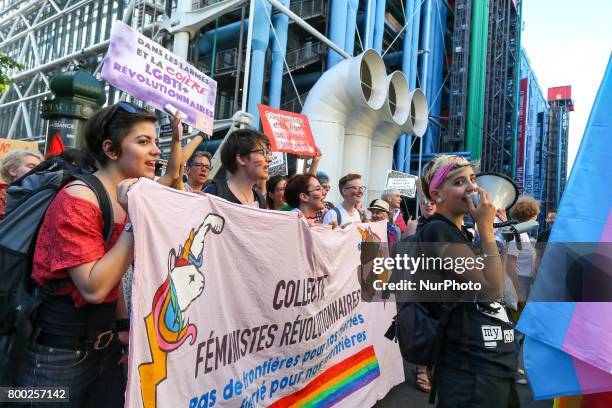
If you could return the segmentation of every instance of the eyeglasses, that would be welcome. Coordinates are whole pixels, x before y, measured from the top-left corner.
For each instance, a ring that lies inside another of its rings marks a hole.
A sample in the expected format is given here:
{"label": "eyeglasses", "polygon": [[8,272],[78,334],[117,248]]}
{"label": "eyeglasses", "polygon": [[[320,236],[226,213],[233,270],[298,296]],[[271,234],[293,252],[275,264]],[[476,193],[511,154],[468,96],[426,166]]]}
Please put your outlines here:
{"label": "eyeglasses", "polygon": [[202,169],[208,169],[206,170],[210,171],[212,170],[212,166],[204,164],[198,163],[196,163],[191,166],[197,168],[201,170]]}
{"label": "eyeglasses", "polygon": [[353,186],[349,187],[345,187],[342,189],[346,189],[356,191],[364,192],[368,189],[364,186]]}
{"label": "eyeglasses", "polygon": [[263,148],[259,149],[251,150],[250,153],[252,153],[261,152],[264,157],[267,158],[273,158],[273,155],[269,148]]}
{"label": "eyeglasses", "polygon": [[323,187],[319,186],[318,187],[311,190],[308,190],[309,194],[311,192],[321,192],[323,191]]}

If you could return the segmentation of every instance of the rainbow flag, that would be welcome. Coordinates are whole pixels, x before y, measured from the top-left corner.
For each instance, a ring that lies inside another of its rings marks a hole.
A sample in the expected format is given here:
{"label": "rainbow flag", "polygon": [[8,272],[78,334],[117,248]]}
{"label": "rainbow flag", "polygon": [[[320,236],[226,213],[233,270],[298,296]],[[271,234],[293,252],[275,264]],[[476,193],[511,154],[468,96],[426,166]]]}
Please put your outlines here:
{"label": "rainbow flag", "polygon": [[[517,329],[525,333],[525,366],[535,398],[539,399],[580,394],[594,394],[588,398],[590,406],[598,406],[593,400],[609,398],[609,394],[596,394],[612,390],[612,303],[598,302],[567,302],[568,286],[567,271],[555,267],[555,255],[548,246],[528,303],[522,314]],[[595,243],[597,253],[610,257],[612,238],[612,171],[612,149],[610,144],[612,133],[612,116],[609,111],[612,104],[612,61],[611,57],[592,109],[578,153],[562,199],[549,242]],[[557,404],[570,402],[561,399]]]}
{"label": "rainbow flag", "polygon": [[343,399],[371,382],[380,375],[379,364],[373,346],[369,346],[331,367],[315,378],[299,391],[284,397],[272,404],[270,408],[289,407],[331,407]]}

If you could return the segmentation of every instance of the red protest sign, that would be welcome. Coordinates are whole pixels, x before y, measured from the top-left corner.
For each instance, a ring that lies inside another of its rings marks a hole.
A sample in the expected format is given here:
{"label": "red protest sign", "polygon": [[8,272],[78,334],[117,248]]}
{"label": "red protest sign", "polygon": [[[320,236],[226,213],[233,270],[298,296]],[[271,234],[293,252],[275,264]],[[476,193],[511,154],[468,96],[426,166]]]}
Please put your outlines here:
{"label": "red protest sign", "polygon": [[301,114],[275,109],[258,103],[258,106],[263,130],[270,140],[272,151],[292,153],[297,155],[316,156],[316,147],[308,120],[306,116]]}

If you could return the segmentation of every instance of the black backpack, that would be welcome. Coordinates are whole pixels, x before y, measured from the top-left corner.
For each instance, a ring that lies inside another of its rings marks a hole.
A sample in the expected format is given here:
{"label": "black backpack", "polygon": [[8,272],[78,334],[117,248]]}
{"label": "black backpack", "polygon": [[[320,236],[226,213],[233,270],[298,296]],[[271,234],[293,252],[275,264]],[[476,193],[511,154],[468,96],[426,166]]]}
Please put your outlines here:
{"label": "black backpack", "polygon": [[[403,359],[414,364],[431,367],[438,362],[442,354],[444,340],[450,317],[454,309],[461,305],[454,303],[442,303],[440,309],[438,318],[434,317],[424,304],[416,302],[397,302],[398,311],[385,335],[390,340],[395,340],[398,344]],[[418,245],[422,240],[422,230],[428,226],[426,222],[422,227],[418,228],[415,234],[405,238],[393,247],[392,256],[398,253],[409,252],[409,256],[416,256],[422,251]],[[432,387],[429,398],[429,403],[434,404],[438,380],[437,371],[434,371],[434,377],[432,381]],[[466,344],[462,342],[462,347],[466,348]],[[394,278],[401,280],[401,276]]]}
{"label": "black backpack", "polygon": [[93,190],[97,197],[102,213],[104,225],[103,234],[107,243],[112,235],[113,218],[112,207],[109,196],[101,182],[94,176],[60,158],[53,158],[42,163],[9,186],[7,193],[5,219],[0,222],[0,386],[10,386],[15,369],[19,363],[32,334],[33,328],[32,323],[36,310],[48,295],[60,288],[70,278],[51,281],[40,288],[34,286],[31,280],[32,262],[39,229],[49,206],[59,191],[70,181],[80,180]]}

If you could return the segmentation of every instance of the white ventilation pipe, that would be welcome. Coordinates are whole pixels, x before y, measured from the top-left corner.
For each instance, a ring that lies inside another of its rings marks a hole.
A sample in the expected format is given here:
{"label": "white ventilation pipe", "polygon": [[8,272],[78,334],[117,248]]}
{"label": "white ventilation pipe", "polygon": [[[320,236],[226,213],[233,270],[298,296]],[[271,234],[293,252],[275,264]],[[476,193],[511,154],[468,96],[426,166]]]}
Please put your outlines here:
{"label": "white ventilation pipe", "polygon": [[368,185],[370,166],[371,144],[374,129],[386,118],[394,118],[399,124],[407,121],[410,113],[409,93],[406,79],[400,71],[395,71],[387,77],[387,90],[385,100],[380,110],[374,110],[368,107],[359,107],[351,112],[345,127],[345,132],[342,174],[353,173],[362,174],[363,185]]}
{"label": "white ventilation pipe", "polygon": [[427,105],[427,100],[423,91],[419,88],[418,88],[411,92],[411,102],[410,121],[406,124],[411,126],[406,132],[417,137],[422,137],[425,135],[428,125],[429,119],[428,112],[429,114],[429,109]]}
{"label": "white ventilation pipe", "polygon": [[[386,96],[386,71],[381,56],[375,51],[370,49],[355,57],[344,60],[323,74],[310,91],[301,112],[308,117],[316,144],[323,151],[323,156],[319,165],[319,169],[327,173],[333,186],[337,183],[342,174],[342,166],[345,126],[351,111],[358,107],[366,107],[371,109],[378,110],[383,106]],[[332,188],[326,199],[333,202],[337,201],[340,196],[336,188]]]}
{"label": "white ventilation pipe", "polygon": [[370,169],[370,174],[368,188],[368,200],[380,198],[385,188],[387,171],[393,169],[393,146],[401,134],[408,133],[418,137],[422,137],[427,129],[428,119],[428,111],[427,102],[424,94],[421,89],[415,89],[409,96],[410,116],[404,123],[399,123],[391,118],[387,118],[375,129],[372,142]]}

